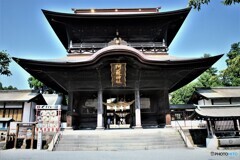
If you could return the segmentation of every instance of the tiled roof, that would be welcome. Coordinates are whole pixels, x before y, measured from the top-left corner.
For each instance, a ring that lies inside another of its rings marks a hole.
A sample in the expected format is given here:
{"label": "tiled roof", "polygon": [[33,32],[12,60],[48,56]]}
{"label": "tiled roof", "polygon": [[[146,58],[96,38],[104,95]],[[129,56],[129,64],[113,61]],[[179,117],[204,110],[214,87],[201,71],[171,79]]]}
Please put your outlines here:
{"label": "tiled roof", "polygon": [[210,118],[214,117],[218,118],[222,118],[226,117],[227,118],[236,117],[240,117],[240,105],[213,105],[209,106],[203,105],[204,106],[197,105],[197,108],[195,110],[196,113],[202,117],[210,117]]}
{"label": "tiled roof", "polygon": [[240,87],[218,87],[214,88],[200,88],[196,90],[198,91],[196,91],[198,94],[203,96],[207,98],[227,98],[236,97],[240,97]]}
{"label": "tiled roof", "polygon": [[0,102],[3,101],[23,101],[21,102],[29,101],[39,95],[37,94],[39,93],[35,93],[31,90],[0,90]]}

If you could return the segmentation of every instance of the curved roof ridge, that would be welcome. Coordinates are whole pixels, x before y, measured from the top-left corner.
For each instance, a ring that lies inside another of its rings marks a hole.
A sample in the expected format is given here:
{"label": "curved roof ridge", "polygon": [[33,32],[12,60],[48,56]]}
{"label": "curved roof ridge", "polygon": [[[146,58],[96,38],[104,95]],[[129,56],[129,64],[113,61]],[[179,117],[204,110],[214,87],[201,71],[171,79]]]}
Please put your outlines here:
{"label": "curved roof ridge", "polygon": [[114,55],[120,55],[118,54],[132,56],[136,58],[143,63],[148,63],[152,64],[162,62],[161,64],[168,63],[166,64],[171,64],[171,62],[179,62],[179,63],[188,61],[189,63],[193,62],[206,59],[213,59],[217,58],[217,59],[223,55],[218,55],[210,57],[204,58],[179,58],[174,56],[166,55],[147,55],[136,49],[132,47],[124,45],[112,45],[106,47],[99,50],[95,53],[90,55],[87,55],[79,54],[79,56],[68,56],[63,58],[57,59],[39,60],[25,59],[13,57],[14,60],[17,61],[19,60],[40,62],[42,63],[46,62],[47,63],[58,64],[62,63],[66,64],[83,63],[89,63],[97,61],[103,57]]}

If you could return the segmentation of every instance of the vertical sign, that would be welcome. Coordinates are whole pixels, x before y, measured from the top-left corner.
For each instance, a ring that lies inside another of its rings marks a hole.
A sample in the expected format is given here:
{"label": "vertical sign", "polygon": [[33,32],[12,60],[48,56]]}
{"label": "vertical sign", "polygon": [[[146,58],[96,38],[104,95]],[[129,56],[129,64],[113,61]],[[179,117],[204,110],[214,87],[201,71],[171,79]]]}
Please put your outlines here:
{"label": "vertical sign", "polygon": [[37,150],[41,150],[42,148],[42,122],[39,122],[38,125],[38,131],[37,144]]}
{"label": "vertical sign", "polygon": [[111,63],[111,69],[112,85],[114,87],[125,87],[126,85],[126,63]]}

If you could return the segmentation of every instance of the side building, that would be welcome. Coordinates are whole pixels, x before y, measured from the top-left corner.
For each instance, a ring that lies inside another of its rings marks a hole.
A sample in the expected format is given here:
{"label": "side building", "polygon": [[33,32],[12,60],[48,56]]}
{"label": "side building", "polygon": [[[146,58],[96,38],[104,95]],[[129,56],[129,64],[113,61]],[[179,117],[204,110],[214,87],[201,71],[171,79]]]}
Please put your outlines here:
{"label": "side building", "polygon": [[7,131],[8,127],[10,127],[10,133],[15,133],[16,125],[16,123],[21,122],[25,123],[34,122],[36,121],[36,105],[61,105],[62,114],[61,117],[62,127],[66,126],[66,111],[67,109],[65,97],[61,95],[55,94],[42,94],[32,90],[1,90],[0,93],[0,131],[3,133]]}
{"label": "side building", "polygon": [[231,147],[240,145],[240,87],[215,87],[211,88],[197,88],[188,102],[195,105],[195,115],[191,117],[195,119],[206,121],[207,132],[206,143],[207,148],[214,148],[227,146],[231,146]]}

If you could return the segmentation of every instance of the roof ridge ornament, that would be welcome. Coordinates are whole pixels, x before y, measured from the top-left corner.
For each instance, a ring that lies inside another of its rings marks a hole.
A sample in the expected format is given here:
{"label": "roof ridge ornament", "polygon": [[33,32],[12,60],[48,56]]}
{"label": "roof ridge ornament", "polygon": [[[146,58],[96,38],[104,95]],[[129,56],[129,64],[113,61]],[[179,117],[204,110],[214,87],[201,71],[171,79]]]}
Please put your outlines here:
{"label": "roof ridge ornament", "polygon": [[125,41],[121,39],[123,38],[119,37],[119,33],[117,29],[116,31],[116,37],[108,43],[108,46],[113,45],[127,45],[129,44]]}

